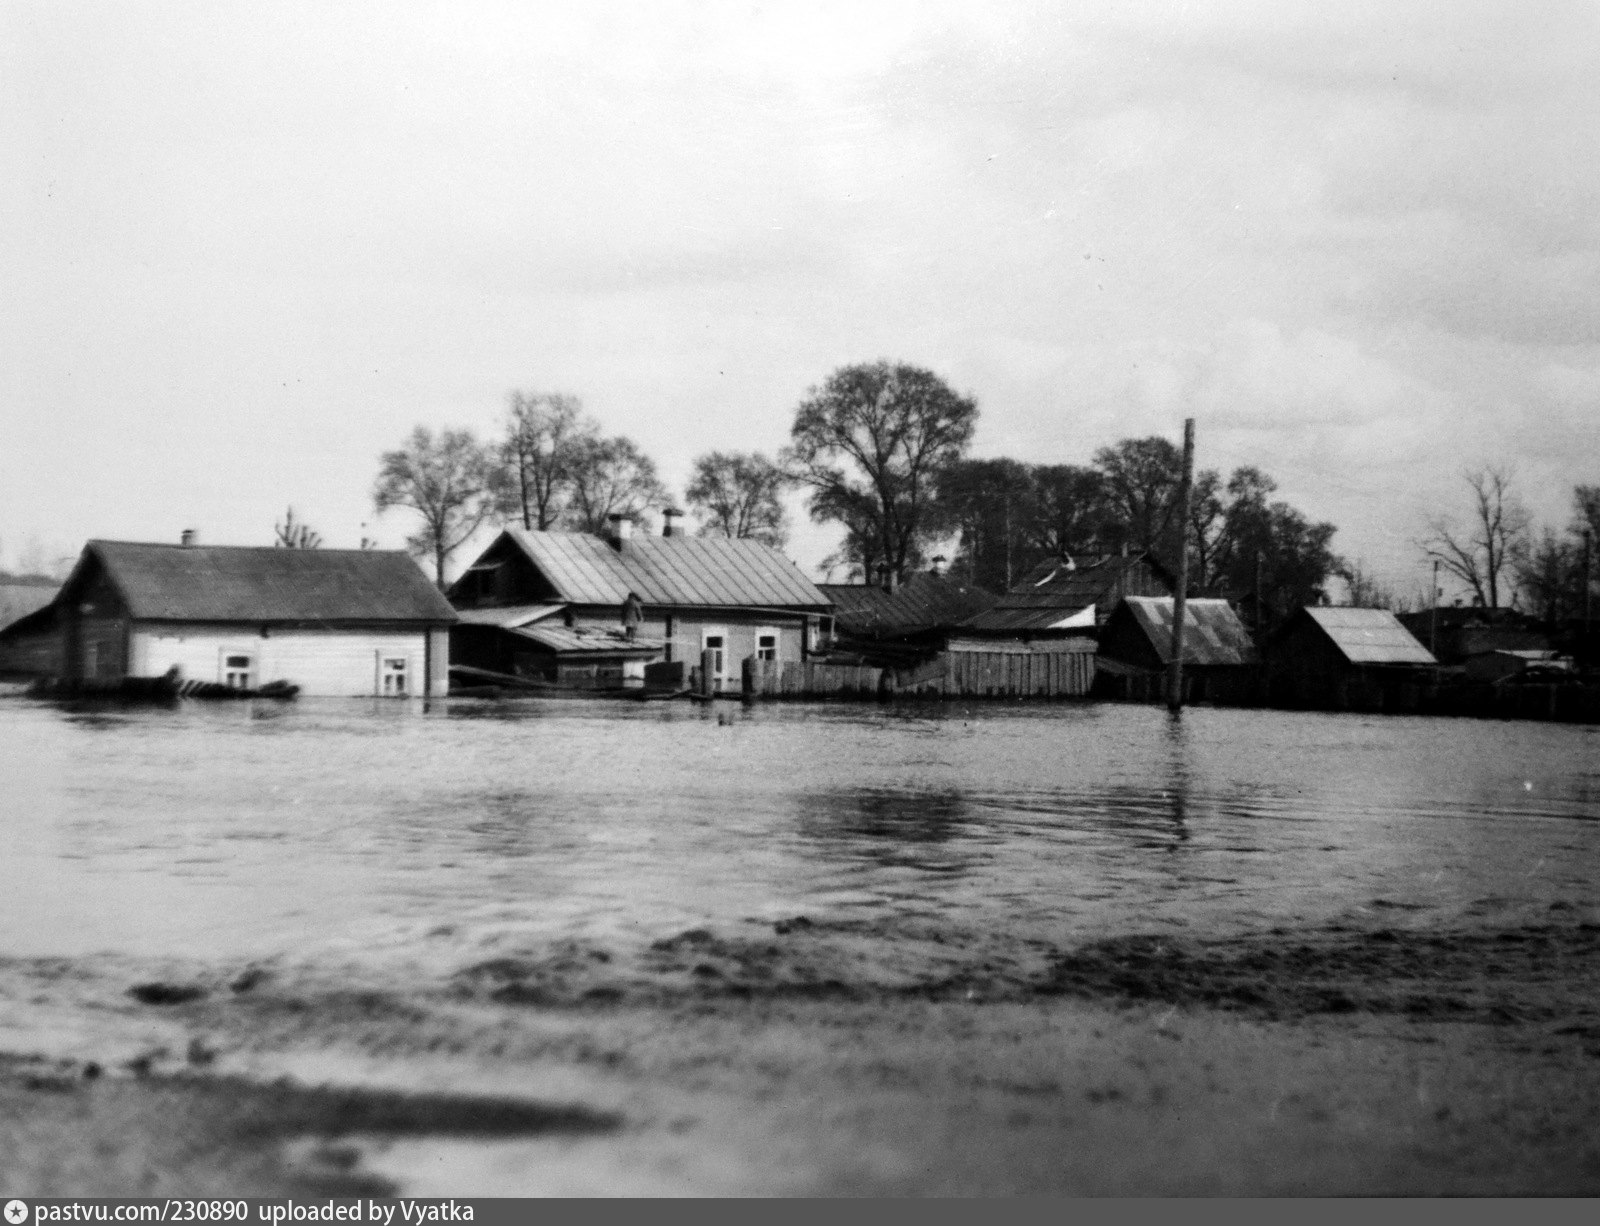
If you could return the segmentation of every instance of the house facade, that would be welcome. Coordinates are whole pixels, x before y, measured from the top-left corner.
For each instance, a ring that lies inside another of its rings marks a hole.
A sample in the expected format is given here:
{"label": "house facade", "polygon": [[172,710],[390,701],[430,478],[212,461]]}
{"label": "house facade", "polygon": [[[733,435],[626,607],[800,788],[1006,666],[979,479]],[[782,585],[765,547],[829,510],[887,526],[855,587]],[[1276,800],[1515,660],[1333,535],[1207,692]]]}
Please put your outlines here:
{"label": "house facade", "polygon": [[[646,663],[675,662],[697,669],[704,652],[711,652],[713,689],[738,690],[746,657],[782,662],[803,660],[819,649],[831,628],[832,604],[786,556],[759,542],[744,539],[635,534],[624,520],[609,536],[506,528],[450,589],[448,596],[464,621],[454,634],[456,662],[487,669],[479,660],[499,659],[502,671],[551,679],[551,656],[559,678],[561,655],[580,649],[643,647],[618,664],[621,681],[642,682]],[[479,628],[497,620],[494,610],[518,611],[491,637]],[[638,601],[636,620],[625,625],[625,609],[631,593]]]}
{"label": "house facade", "polygon": [[448,632],[456,613],[407,554],[391,551],[314,550],[90,541],[52,604],[0,632],[0,650],[35,663],[24,671],[77,683],[112,685],[126,678],[155,678],[175,671],[180,678],[251,690],[271,682],[288,682],[308,696],[442,696],[448,680]]}

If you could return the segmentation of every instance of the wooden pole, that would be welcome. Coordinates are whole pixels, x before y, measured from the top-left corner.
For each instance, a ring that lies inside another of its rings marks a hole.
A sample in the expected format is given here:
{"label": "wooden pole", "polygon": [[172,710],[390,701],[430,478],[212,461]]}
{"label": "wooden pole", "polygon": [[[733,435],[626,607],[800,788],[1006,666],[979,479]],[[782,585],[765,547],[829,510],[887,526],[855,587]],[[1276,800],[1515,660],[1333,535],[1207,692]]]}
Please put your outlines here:
{"label": "wooden pole", "polygon": [[1263,552],[1258,548],[1255,552],[1255,573],[1254,577],[1255,589],[1255,633],[1259,652],[1262,639],[1264,626],[1263,595],[1264,574],[1263,569]]}
{"label": "wooden pole", "polygon": [[1439,588],[1438,584],[1440,561],[1435,559],[1432,566],[1432,589],[1430,621],[1430,640],[1429,649],[1437,661],[1437,619]]}
{"label": "wooden pole", "polygon": [[1590,659],[1590,647],[1592,604],[1591,584],[1592,580],[1591,564],[1592,538],[1592,530],[1585,529],[1584,542],[1582,576],[1583,600],[1583,637],[1582,641],[1585,664],[1587,666]]}
{"label": "wooden pole", "polygon": [[1184,427],[1183,466],[1178,496],[1179,536],[1180,543],[1172,638],[1172,657],[1168,668],[1167,704],[1174,714],[1181,709],[1183,702],[1183,681],[1182,670],[1188,572],[1188,540],[1194,457],[1194,418],[1187,418]]}

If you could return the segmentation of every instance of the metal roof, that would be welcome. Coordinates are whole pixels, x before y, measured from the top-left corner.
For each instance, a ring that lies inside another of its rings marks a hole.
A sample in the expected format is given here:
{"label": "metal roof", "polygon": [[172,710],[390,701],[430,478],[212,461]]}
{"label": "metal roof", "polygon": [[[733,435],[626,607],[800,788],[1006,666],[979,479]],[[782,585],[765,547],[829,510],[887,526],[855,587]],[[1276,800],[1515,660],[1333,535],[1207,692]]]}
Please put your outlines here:
{"label": "metal roof", "polygon": [[[1092,628],[1095,604],[1075,608],[1053,606],[1026,608],[996,607],[963,620],[961,628],[982,631],[1033,631],[1078,628]],[[1090,617],[1080,618],[1087,611]]]}
{"label": "metal roof", "polygon": [[1115,590],[1126,571],[1142,562],[1165,576],[1165,569],[1143,552],[1129,555],[1085,555],[1047,561],[1039,564],[995,602],[995,606],[968,619],[963,625],[978,630],[1038,630],[1058,628],[1070,615],[1104,602]]}
{"label": "metal roof", "polygon": [[196,546],[90,540],[64,592],[72,588],[90,557],[96,558],[122,596],[133,619],[152,620],[276,622],[361,621],[452,623],[457,614],[409,555],[399,551],[298,549],[266,547]]}
{"label": "metal roof", "polygon": [[771,547],[753,540],[719,537],[635,536],[616,547],[601,537],[578,533],[531,531],[512,526],[504,531],[539,569],[564,601],[579,604],[620,605],[633,590],[646,605],[713,607],[795,607],[825,611],[831,602],[789,559]]}
{"label": "metal roof", "polygon": [[566,609],[566,604],[547,604],[461,609],[457,611],[461,622],[511,628],[522,627]]}
{"label": "metal roof", "polygon": [[864,585],[819,585],[819,589],[835,605],[835,623],[841,630],[860,635],[904,634],[933,628],[952,626],[990,607],[997,597],[978,585],[962,584],[945,576],[924,572],[912,576],[891,592],[882,586]]}
{"label": "metal roof", "polygon": [[1320,628],[1352,664],[1403,664],[1434,665],[1437,661],[1388,610],[1317,606],[1304,608],[1303,612]]}
{"label": "metal roof", "polygon": [[511,633],[530,640],[558,653],[598,654],[619,657],[634,657],[649,658],[660,654],[665,646],[665,641],[640,637],[630,640],[619,630],[600,629],[589,627],[567,627],[558,622],[511,629]]}
{"label": "metal roof", "polygon": [[[1185,603],[1183,663],[1199,666],[1237,666],[1257,663],[1257,653],[1251,636],[1228,602],[1222,599],[1190,598]],[[1122,603],[1146,637],[1164,664],[1171,662],[1175,603],[1172,598],[1128,597]]]}

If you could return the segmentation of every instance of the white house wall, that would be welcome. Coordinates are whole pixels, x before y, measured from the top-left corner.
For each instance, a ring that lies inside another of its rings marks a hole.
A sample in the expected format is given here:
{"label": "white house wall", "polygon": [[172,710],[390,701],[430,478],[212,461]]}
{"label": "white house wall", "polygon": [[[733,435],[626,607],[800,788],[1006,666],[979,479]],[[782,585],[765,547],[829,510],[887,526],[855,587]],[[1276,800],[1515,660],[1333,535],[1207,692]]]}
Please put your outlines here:
{"label": "white house wall", "polygon": [[[408,693],[420,697],[429,691],[427,631],[396,632],[328,629],[270,630],[265,638],[257,627],[236,629],[198,625],[164,625],[157,627],[136,624],[131,635],[130,676],[160,676],[176,665],[185,679],[222,682],[225,654],[249,654],[254,658],[253,683],[257,685],[279,680],[296,684],[306,696],[371,696],[379,692],[379,657],[405,657]],[[447,658],[434,662],[435,678],[448,667],[446,646],[434,654]],[[432,692],[441,695],[445,689],[435,681]]]}

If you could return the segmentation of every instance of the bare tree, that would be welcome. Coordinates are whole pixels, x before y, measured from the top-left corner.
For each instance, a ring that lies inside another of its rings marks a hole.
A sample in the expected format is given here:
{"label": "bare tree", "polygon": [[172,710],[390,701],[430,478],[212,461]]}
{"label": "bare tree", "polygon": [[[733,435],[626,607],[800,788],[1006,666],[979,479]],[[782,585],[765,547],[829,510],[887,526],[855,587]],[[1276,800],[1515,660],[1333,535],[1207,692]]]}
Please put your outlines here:
{"label": "bare tree", "polygon": [[1337,573],[1347,586],[1347,601],[1350,607],[1395,610],[1401,603],[1391,587],[1381,581],[1369,571],[1360,559],[1350,560],[1340,560]]}
{"label": "bare tree", "polygon": [[754,539],[781,549],[787,537],[787,516],[780,499],[791,480],[781,467],[762,453],[727,453],[715,451],[697,457],[684,499],[702,515],[701,534]]}
{"label": "bare tree", "polygon": [[579,398],[568,394],[513,392],[500,459],[505,468],[499,485],[504,493],[503,513],[520,517],[524,528],[544,531],[557,525],[571,499],[575,465],[598,434],[597,425],[583,415]]}
{"label": "bare tree", "polygon": [[436,438],[427,428],[418,425],[402,448],[382,454],[373,496],[378,513],[397,506],[415,511],[423,518],[421,530],[407,538],[407,547],[415,556],[432,559],[437,584],[443,589],[446,561],[490,516],[496,503],[489,451],[467,430],[442,430]]}
{"label": "bare tree", "polygon": [[932,372],[914,366],[881,362],[838,368],[798,406],[785,459],[797,480],[811,487],[810,514],[818,522],[838,522],[846,528],[846,561],[869,574],[881,563],[897,578],[920,559],[922,547],[942,525],[936,494],[940,472],[960,457],[971,440],[978,413],[975,401],[956,393]]}
{"label": "bare tree", "polygon": [[321,547],[322,539],[319,533],[303,522],[297,522],[293,508],[289,506],[283,522],[275,524],[275,545],[279,547],[303,549],[315,549]]}
{"label": "bare tree", "polygon": [[571,493],[567,519],[580,530],[595,533],[603,532],[611,515],[619,515],[638,523],[651,507],[665,505],[671,498],[660,481],[654,463],[630,439],[620,436],[608,439],[590,436],[576,446],[571,465]]}
{"label": "bare tree", "polygon": [[1429,536],[1418,542],[1424,553],[1473,590],[1476,602],[1486,608],[1499,608],[1502,594],[1509,595],[1514,566],[1526,543],[1530,517],[1510,489],[1514,474],[1507,468],[1491,466],[1462,474],[1474,496],[1469,528],[1460,529],[1450,517],[1440,516],[1429,520]]}
{"label": "bare tree", "polygon": [[1567,613],[1582,608],[1582,543],[1562,539],[1548,526],[1517,555],[1514,566],[1517,581],[1531,608],[1547,621],[1554,622]]}

